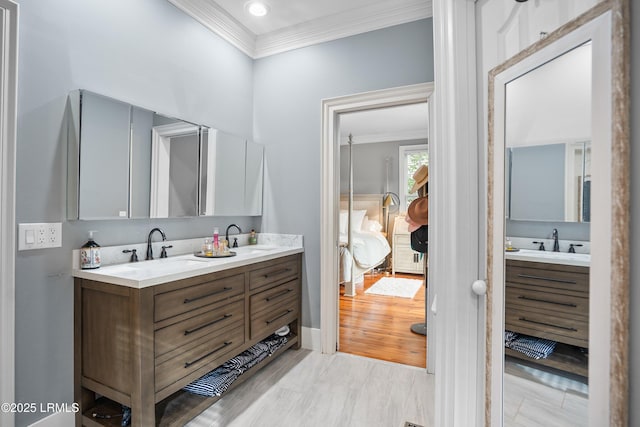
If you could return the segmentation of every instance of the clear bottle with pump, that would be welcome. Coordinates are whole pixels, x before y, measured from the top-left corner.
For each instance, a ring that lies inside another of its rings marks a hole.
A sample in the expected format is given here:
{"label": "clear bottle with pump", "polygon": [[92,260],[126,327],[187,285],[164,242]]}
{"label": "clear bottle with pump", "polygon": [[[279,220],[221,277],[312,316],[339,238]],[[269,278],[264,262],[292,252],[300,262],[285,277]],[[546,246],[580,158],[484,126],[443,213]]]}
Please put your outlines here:
{"label": "clear bottle with pump", "polygon": [[87,242],[83,246],[80,250],[80,265],[82,269],[92,269],[99,268],[101,264],[100,246],[96,243],[93,237],[94,229],[89,232],[89,237]]}

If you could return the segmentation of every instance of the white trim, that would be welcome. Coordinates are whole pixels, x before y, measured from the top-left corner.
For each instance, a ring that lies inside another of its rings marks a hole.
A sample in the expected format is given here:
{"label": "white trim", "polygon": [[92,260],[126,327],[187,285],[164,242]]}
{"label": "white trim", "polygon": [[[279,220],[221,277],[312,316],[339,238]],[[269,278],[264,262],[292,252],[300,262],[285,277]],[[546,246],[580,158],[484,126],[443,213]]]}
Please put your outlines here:
{"label": "white trim", "polygon": [[438,305],[435,342],[430,336],[429,346],[436,345],[435,426],[462,427],[482,425],[483,403],[482,394],[484,353],[483,348],[484,339],[480,333],[482,322],[480,308],[483,302],[471,289],[472,283],[479,278],[479,200],[477,119],[475,53],[476,46],[475,19],[475,2],[466,0],[435,0],[434,5],[434,67],[437,95],[434,105],[435,138],[430,143],[430,182],[429,187],[430,205],[434,207],[429,210],[429,247],[434,249],[429,252],[429,272],[436,287]]}
{"label": "white trim", "polygon": [[[0,189],[0,242],[0,349],[0,402],[15,402],[15,276],[16,218],[15,212],[16,180],[16,136],[17,114],[18,21],[19,5],[9,0],[0,0],[0,19],[2,19],[2,34],[0,42],[0,56],[2,60],[0,67]],[[9,427],[14,426],[15,420],[12,413],[0,412],[0,424]]]}
{"label": "white trim", "polygon": [[321,265],[321,347],[323,353],[331,354],[335,353],[338,340],[338,267],[339,248],[338,233],[339,173],[338,155],[339,151],[339,142],[338,115],[342,113],[391,106],[423,102],[427,102],[434,91],[434,84],[431,82],[328,99],[322,101],[321,177],[320,261]]}
{"label": "white trim", "polygon": [[256,59],[295,49],[362,33],[431,17],[432,13],[432,0],[389,0],[372,4],[366,9],[360,8],[328,16],[261,35],[256,35],[240,23],[214,2],[209,0],[168,0],[174,5],[198,21],[206,27],[252,58]]}
{"label": "white trim", "polygon": [[302,337],[301,346],[302,348],[320,352],[322,347],[321,339],[321,330],[317,328],[311,328],[302,326],[301,331]]}

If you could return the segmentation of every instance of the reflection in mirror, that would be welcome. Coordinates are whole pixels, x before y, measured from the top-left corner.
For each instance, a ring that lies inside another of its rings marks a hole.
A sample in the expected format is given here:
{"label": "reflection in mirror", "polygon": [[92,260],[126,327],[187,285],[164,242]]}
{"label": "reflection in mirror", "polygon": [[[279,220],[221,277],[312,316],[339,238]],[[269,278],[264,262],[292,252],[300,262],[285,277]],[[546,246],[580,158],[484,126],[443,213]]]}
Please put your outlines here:
{"label": "reflection in mirror", "polygon": [[583,147],[591,141],[591,43],[586,43],[536,67],[506,84],[505,93],[507,105],[505,111],[505,144],[509,149],[507,153],[507,217],[512,220],[572,222],[587,221],[589,216],[590,173],[586,159],[591,149]]}
{"label": "reflection in mirror", "polygon": [[150,206],[150,217],[155,218],[197,216],[198,194],[200,135],[200,127],[194,124],[156,114],[154,118],[152,133],[151,189]]}
{"label": "reflection in mirror", "polygon": [[[623,58],[627,58],[624,1],[603,2],[490,72],[488,215],[487,366],[487,426],[564,425],[627,425],[627,382],[628,262],[628,214],[629,210],[628,157],[629,142],[628,75]],[[542,234],[506,238],[505,230],[515,215],[546,222],[552,210],[565,221],[581,221],[589,229],[590,241],[585,243],[586,253],[567,253],[568,242],[558,238],[564,231],[562,222]],[[544,192],[533,188],[530,181],[547,180]],[[535,197],[535,205],[517,206],[516,195],[526,202]],[[538,251],[539,241],[547,244],[547,252]],[[553,204],[548,198],[561,200]]]}
{"label": "reflection in mirror", "polygon": [[[520,253],[507,253],[505,257],[504,308],[505,341],[504,384],[505,426],[517,425],[527,417],[527,405],[534,414],[547,407],[547,417],[585,424],[588,397],[589,311],[589,255],[576,259],[560,253],[549,259],[523,249]],[[589,200],[590,179],[585,181],[585,147],[591,138],[591,44],[587,43],[546,62],[508,82],[505,88],[505,211],[510,219],[563,222],[575,218],[589,217],[589,209],[584,210],[584,200]],[[575,405],[583,410],[578,414],[571,414],[557,402],[565,400],[565,392],[575,395]],[[522,414],[520,408],[511,416],[514,406],[525,404]],[[548,251],[557,249],[554,240]],[[531,236],[537,241],[544,236]]]}
{"label": "reflection in mirror", "polygon": [[262,214],[263,169],[264,155],[264,149],[262,145],[247,141],[241,137],[217,130],[211,129],[203,136],[203,144],[201,152],[202,164],[208,166],[201,171],[201,215],[234,216],[238,215],[257,216]]}
{"label": "reflection in mirror", "polygon": [[591,148],[589,142],[567,143],[513,147],[507,149],[506,157],[507,163],[507,180],[506,184],[507,206],[507,219],[516,220],[566,222],[589,222],[590,215],[591,161]]}

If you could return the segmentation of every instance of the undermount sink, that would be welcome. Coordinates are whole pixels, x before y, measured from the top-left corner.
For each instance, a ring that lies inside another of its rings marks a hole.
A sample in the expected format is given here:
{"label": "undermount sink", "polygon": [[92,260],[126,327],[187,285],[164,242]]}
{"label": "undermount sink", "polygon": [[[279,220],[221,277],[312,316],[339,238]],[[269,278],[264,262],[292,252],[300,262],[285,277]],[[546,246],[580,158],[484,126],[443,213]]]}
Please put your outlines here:
{"label": "undermount sink", "polygon": [[277,248],[276,246],[264,245],[251,245],[235,248],[231,249],[236,252],[240,255],[241,254],[258,254],[267,252],[273,250]]}
{"label": "undermount sink", "polygon": [[516,252],[506,252],[506,257],[509,259],[517,259],[535,261],[579,265],[589,265],[591,256],[590,254],[575,253],[561,252],[543,251],[527,249],[521,249]]}

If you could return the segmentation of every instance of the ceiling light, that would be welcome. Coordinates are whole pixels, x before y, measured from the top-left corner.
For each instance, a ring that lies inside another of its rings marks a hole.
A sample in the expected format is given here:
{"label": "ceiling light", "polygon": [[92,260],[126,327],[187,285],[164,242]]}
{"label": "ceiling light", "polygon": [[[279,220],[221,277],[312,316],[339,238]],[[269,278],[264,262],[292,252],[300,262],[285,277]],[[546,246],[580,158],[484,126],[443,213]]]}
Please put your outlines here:
{"label": "ceiling light", "polygon": [[252,16],[260,17],[264,16],[268,13],[270,9],[267,4],[260,1],[252,1],[245,4],[245,8]]}

